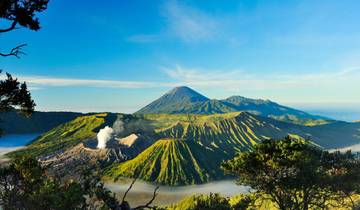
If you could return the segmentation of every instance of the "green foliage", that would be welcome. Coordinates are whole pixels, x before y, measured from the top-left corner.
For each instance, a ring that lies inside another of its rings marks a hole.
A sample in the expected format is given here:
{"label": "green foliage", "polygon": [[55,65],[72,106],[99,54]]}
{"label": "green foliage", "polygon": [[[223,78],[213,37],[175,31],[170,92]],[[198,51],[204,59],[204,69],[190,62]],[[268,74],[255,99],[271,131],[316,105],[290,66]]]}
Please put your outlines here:
{"label": "green foliage", "polygon": [[167,208],[167,209],[172,210],[227,210],[234,209],[230,206],[229,202],[229,199],[221,196],[220,195],[216,193],[216,194],[211,193],[208,195],[196,195],[186,198],[178,203],[174,205]]}
{"label": "green foliage", "polygon": [[[69,210],[92,209],[128,210],[144,209],[148,209],[152,208],[151,204],[157,195],[157,188],[154,192],[153,198],[145,204],[132,209],[126,200],[126,194],[120,202],[116,195],[104,187],[104,184],[100,182],[100,178],[95,173],[88,171],[83,171],[81,182],[77,183],[71,180],[62,181],[55,177],[49,177],[46,172],[35,159],[25,156],[21,156],[23,157],[14,159],[10,165],[0,168],[0,206],[10,210],[24,209],[29,210]],[[136,179],[129,189],[130,190]]]}
{"label": "green foliage", "polygon": [[6,29],[0,29],[0,33],[7,32],[16,29],[17,24],[23,27],[28,28],[35,31],[40,29],[40,24],[38,18],[34,17],[35,13],[44,11],[47,8],[48,0],[27,1],[13,0],[3,0],[0,4],[0,18],[4,19],[11,22],[10,27]]}
{"label": "green foliage", "polygon": [[238,175],[239,184],[243,184],[248,186],[260,193],[265,195],[281,209],[307,209],[311,207],[325,208],[330,205],[329,201],[336,201],[335,205],[345,205],[345,200],[360,189],[360,163],[349,153],[344,154],[338,153],[331,153],[323,151],[304,140],[287,137],[282,141],[266,140],[260,144],[256,145],[253,151],[243,152],[232,160],[223,163],[222,167],[227,171]]}
{"label": "green foliage", "polygon": [[16,159],[8,166],[0,168],[0,205],[4,206],[5,209],[32,209],[36,210],[49,209],[59,210],[78,209],[83,209],[85,206],[85,200],[83,188],[78,184],[70,181],[62,184],[55,178],[47,178],[44,171],[36,160],[29,157],[24,156]]}
{"label": "green foliage", "polygon": [[[0,113],[2,112],[6,112],[18,109],[22,115],[29,116],[34,110],[35,104],[31,97],[31,95],[27,88],[26,82],[21,84],[15,77],[15,79],[8,73],[6,74],[7,78],[3,80],[0,80]],[[0,136],[2,132],[2,130],[1,129],[0,132]],[[0,69],[0,75],[2,71]]]}

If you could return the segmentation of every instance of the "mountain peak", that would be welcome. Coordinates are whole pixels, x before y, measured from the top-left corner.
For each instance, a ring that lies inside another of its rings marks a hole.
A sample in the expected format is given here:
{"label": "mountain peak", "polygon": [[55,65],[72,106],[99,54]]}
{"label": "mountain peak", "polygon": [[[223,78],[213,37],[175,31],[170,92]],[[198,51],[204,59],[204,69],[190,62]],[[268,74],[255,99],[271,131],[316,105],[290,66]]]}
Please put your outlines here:
{"label": "mountain peak", "polygon": [[174,88],[164,95],[163,97],[169,97],[174,99],[178,99],[185,100],[191,102],[203,102],[209,100],[209,99],[201,94],[190,88],[186,86],[179,86]]}
{"label": "mountain peak", "polygon": [[205,102],[209,101],[209,99],[192,89],[188,87],[184,86],[180,86],[174,88],[158,99],[149,104],[135,113],[142,114],[170,113],[172,114],[186,112],[192,112],[187,108],[192,108],[192,104],[201,104]]}

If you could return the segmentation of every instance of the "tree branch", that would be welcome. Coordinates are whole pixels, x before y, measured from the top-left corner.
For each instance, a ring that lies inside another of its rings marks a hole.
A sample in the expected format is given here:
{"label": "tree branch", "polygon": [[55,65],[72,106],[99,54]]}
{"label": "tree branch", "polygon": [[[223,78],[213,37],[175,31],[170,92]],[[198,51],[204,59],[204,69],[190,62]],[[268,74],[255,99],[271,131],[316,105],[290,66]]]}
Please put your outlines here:
{"label": "tree branch", "polygon": [[18,46],[13,48],[10,52],[11,53],[5,54],[0,52],[0,56],[6,57],[10,56],[14,56],[18,58],[20,58],[21,55],[26,55],[22,50],[23,47],[27,46],[27,44],[22,44]]}
{"label": "tree branch", "polygon": [[157,192],[159,188],[159,186],[157,186],[154,191],[153,193],[153,197],[152,198],[149,202],[144,205],[141,205],[134,208],[132,210],[142,209],[147,208],[151,209],[152,207],[150,206],[155,199],[158,193]]}
{"label": "tree branch", "polygon": [[138,178],[134,178],[134,179],[129,187],[125,193],[122,199],[122,202],[120,203],[124,203],[126,197],[128,192],[131,190],[137,179]]}
{"label": "tree branch", "polygon": [[14,20],[9,28],[5,29],[0,29],[0,33],[3,33],[8,32],[12,30],[16,29],[17,22],[18,21]]}

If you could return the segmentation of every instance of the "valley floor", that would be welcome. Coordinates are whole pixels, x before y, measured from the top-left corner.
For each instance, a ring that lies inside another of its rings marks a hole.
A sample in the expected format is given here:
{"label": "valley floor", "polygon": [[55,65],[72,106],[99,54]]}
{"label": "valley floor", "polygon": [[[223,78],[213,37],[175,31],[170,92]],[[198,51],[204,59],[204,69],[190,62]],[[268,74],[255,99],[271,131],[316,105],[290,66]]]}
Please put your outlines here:
{"label": "valley floor", "polygon": [[[206,184],[185,186],[177,187],[164,186],[160,186],[158,195],[154,201],[153,204],[157,206],[165,206],[176,203],[183,199],[192,195],[206,194],[213,193],[219,193],[224,196],[228,197],[236,195],[242,193],[248,193],[248,187],[236,185],[234,180],[225,180],[223,181],[211,182]],[[136,206],[147,202],[152,198],[153,192],[156,186],[152,184],[138,180],[137,180],[135,184],[127,196],[127,200],[132,206]],[[130,181],[123,184],[121,183],[110,183],[106,184],[106,187],[117,194],[121,198],[130,185]]]}

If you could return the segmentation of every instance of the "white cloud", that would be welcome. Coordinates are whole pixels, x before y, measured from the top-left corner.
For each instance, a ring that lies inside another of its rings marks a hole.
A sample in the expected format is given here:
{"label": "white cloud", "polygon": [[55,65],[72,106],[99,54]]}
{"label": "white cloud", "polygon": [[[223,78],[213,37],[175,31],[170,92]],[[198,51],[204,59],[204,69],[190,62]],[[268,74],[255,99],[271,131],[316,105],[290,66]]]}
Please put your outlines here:
{"label": "white cloud", "polygon": [[[162,68],[162,70],[170,79],[164,82],[146,81],[130,81],[108,80],[69,78],[47,77],[49,76],[14,75],[14,77],[18,77],[20,81],[27,81],[31,90],[36,90],[54,87],[87,87],[110,88],[135,89],[138,88],[171,88],[184,85],[204,91],[211,89],[216,91],[220,98],[228,94],[244,94],[251,97],[266,98],[270,98],[276,101],[289,102],[334,102],[339,101],[356,102],[360,101],[359,95],[354,93],[360,88],[360,67],[356,66],[337,71],[332,71],[320,73],[306,74],[292,74],[272,73],[264,74],[250,73],[246,71],[237,69],[233,70],[214,70],[190,68],[185,68],[177,64],[174,68]],[[0,78],[4,79],[4,74]]]}
{"label": "white cloud", "polygon": [[358,79],[360,79],[360,67],[353,67],[338,71],[314,74],[296,74],[288,75],[290,74],[273,73],[265,75],[261,74],[252,74],[245,71],[237,70],[206,70],[190,69],[182,67],[178,65],[173,68],[163,68],[163,71],[169,76],[183,85],[188,85],[194,87],[216,87],[231,90],[290,90],[314,88],[318,88],[326,90],[331,90],[340,86],[358,86]]}
{"label": "white cloud", "polygon": [[[55,77],[39,76],[31,76],[13,75],[21,81],[25,81],[29,85],[31,90],[36,90],[41,89],[46,86],[58,87],[75,86],[93,87],[116,88],[146,88],[159,86],[154,82],[132,81],[103,80],[86,79],[64,78]],[[5,78],[3,74],[0,78],[3,79]]]}
{"label": "white cloud", "polygon": [[208,14],[204,12],[188,6],[181,4],[177,1],[169,1],[165,6],[165,15],[167,19],[169,26],[170,31],[173,33],[183,41],[188,42],[210,40],[216,36],[217,27],[219,23],[215,18]]}

